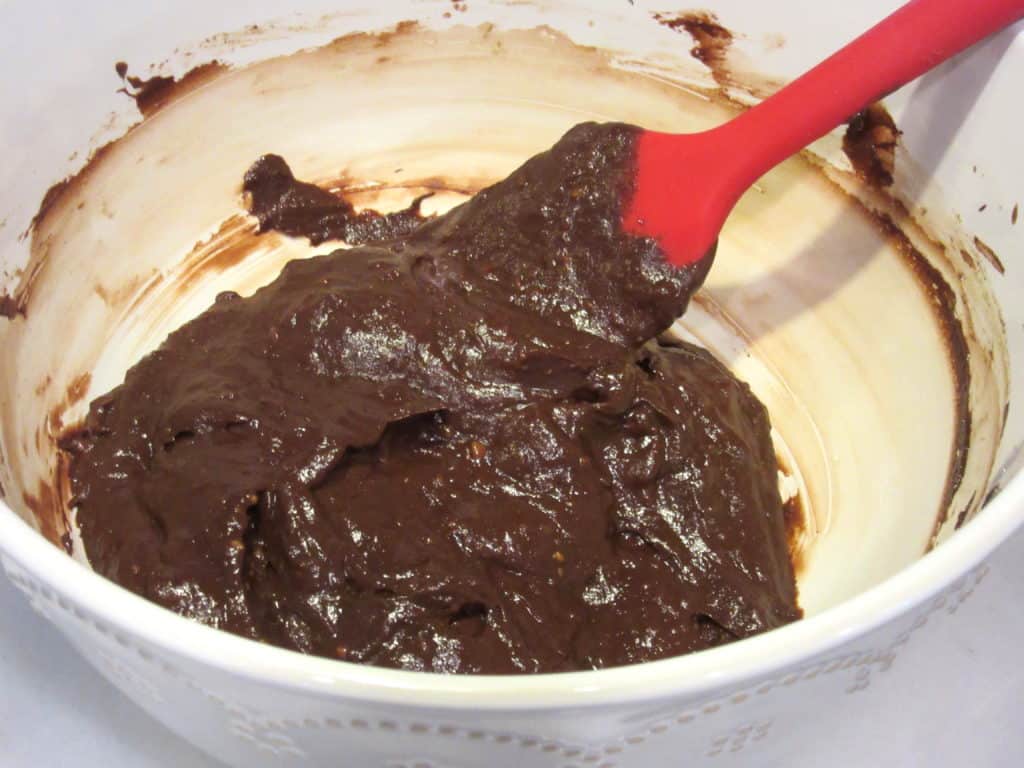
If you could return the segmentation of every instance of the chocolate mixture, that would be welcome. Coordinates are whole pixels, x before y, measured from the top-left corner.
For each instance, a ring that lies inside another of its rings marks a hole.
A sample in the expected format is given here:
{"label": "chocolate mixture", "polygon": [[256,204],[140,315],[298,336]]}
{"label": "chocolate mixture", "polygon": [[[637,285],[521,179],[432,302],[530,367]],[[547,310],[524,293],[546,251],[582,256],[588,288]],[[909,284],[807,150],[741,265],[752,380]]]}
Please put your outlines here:
{"label": "chocolate mixture", "polygon": [[653,241],[623,235],[618,228],[620,199],[628,193],[635,128],[587,123],[572,130],[555,147],[443,217],[422,221],[413,209],[389,216],[356,213],[343,200],[294,179],[283,159],[267,155],[251,168],[244,183],[262,227],[321,240],[340,237],[366,245],[288,264],[278,279],[248,299],[228,292],[129,371],[123,384],[93,403],[84,427],[64,440],[82,537],[94,569],[139,594],[203,623],[303,652],[406,669],[482,673],[543,672],[605,667],[665,657],[717,645],[787,623],[799,616],[766,412],[750,391],[705,351],[656,339],[682,312],[709,268],[709,260],[683,271],[668,267]]}

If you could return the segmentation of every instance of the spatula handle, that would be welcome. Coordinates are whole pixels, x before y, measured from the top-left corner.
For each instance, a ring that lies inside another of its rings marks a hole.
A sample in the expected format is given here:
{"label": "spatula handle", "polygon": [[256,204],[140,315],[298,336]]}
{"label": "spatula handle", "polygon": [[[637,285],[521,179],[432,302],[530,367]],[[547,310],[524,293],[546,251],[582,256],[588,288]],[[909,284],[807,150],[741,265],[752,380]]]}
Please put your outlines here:
{"label": "spatula handle", "polygon": [[765,101],[722,127],[733,145],[750,147],[740,186],[744,189],[766,171],[844,122],[861,109],[928,71],[941,62],[1024,16],[1024,0],[913,0]]}

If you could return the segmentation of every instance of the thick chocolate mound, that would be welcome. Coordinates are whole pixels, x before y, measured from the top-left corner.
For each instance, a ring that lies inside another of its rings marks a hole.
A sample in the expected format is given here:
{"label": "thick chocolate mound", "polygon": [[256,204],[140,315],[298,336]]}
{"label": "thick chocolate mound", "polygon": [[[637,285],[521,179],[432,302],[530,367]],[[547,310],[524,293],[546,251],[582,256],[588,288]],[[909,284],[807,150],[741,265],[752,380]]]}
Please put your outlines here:
{"label": "thick chocolate mound", "polygon": [[287,265],[278,279],[247,299],[228,293],[129,371],[122,385],[93,403],[85,425],[64,440],[77,513],[88,557],[97,571],[157,603],[212,626],[308,653],[413,670],[489,673],[546,672],[607,667],[686,653],[783,625],[799,616],[766,411],[747,388],[703,350],[655,340],[685,309],[710,263],[679,271],[667,265],[653,242],[619,232],[620,199],[628,193],[635,128],[587,123],[572,130],[556,146],[445,216],[421,221],[414,209],[389,216],[355,212],[346,202],[295,179],[280,157],[260,158],[245,179],[260,226],[319,241],[341,237],[364,245]]}

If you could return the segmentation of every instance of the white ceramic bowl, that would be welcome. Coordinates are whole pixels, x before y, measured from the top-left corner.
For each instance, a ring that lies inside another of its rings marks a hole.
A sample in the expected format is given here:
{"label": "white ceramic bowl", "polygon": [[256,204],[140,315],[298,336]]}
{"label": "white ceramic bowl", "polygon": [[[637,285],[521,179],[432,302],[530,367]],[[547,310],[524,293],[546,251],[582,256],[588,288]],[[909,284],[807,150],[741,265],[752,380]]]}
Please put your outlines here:
{"label": "white ceramic bowl", "polygon": [[[952,610],[974,590],[979,564],[1024,518],[1024,480],[1019,475],[1024,416],[1004,406],[1024,395],[1020,250],[1013,191],[1024,171],[1017,140],[1017,83],[1024,72],[1024,38],[1011,29],[887,100],[904,133],[893,200],[857,187],[833,135],[766,177],[741,202],[722,238],[717,265],[703,295],[678,328],[724,357],[770,407],[778,450],[808,514],[798,553],[803,621],[720,649],[625,669],[525,677],[447,677],[364,667],[286,652],[190,623],[107,582],[48,541],[59,535],[56,436],[172,328],[202,310],[224,287],[249,292],[312,248],[279,237],[256,240],[240,215],[239,182],[247,163],[266,150],[283,153],[301,176],[325,182],[343,177],[360,204],[395,205],[428,186],[444,187],[429,203],[440,210],[502,175],[579,119],[626,119],[660,129],[692,130],[715,123],[807,66],[896,7],[888,0],[836,6],[790,0],[765,6],[730,0],[710,4],[737,39],[713,73],[691,57],[687,32],[657,22],[677,15],[641,2],[581,3],[568,0],[360,3],[358,2],[92,2],[51,16],[32,3],[8,2],[0,10],[8,39],[0,52],[0,137],[13,152],[0,170],[0,266],[7,291],[29,290],[26,316],[0,322],[0,561],[12,580],[106,677],[167,726],[232,765],[337,764],[376,766],[638,766],[742,762],[772,766],[799,752],[841,695],[864,695],[937,610]],[[131,130],[74,182],[23,238],[47,187],[81,168],[88,151],[124,134],[139,117],[113,77],[115,60],[178,75],[213,57],[232,64]],[[931,292],[907,262],[908,245],[934,270],[924,282],[947,282],[967,349],[969,384],[959,400],[972,422],[958,421],[956,382]],[[882,236],[867,206],[897,218],[907,239],[899,243]],[[962,483],[951,488],[952,445],[958,433],[968,441]],[[245,259],[223,255],[241,238]]]}

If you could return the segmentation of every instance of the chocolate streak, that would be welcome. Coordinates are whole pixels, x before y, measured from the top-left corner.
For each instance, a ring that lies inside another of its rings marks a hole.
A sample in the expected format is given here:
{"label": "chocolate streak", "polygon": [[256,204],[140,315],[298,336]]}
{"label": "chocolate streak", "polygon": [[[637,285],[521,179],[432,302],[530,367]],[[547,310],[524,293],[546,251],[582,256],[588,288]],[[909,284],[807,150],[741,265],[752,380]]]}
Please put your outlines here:
{"label": "chocolate streak", "polygon": [[63,440],[87,554],[96,570],[141,595],[209,625],[309,653],[413,670],[502,673],[598,668],[665,657],[716,645],[785,624],[799,616],[767,412],[746,387],[702,349],[651,341],[683,312],[710,265],[673,270],[652,241],[622,234],[618,228],[620,199],[629,192],[636,128],[588,123],[461,207],[409,230],[414,211],[366,222],[328,194],[296,181],[280,158],[262,158],[245,179],[260,224],[318,240],[339,235],[380,242],[288,264],[277,280],[248,299],[229,292],[128,372],[124,384],[93,403],[85,426]]}
{"label": "chocolate streak", "polygon": [[147,78],[129,75],[127,62],[117,61],[114,69],[124,84],[118,91],[132,98],[143,117],[149,117],[190,91],[225,71],[227,67],[218,61],[214,60],[193,68],[179,78],[157,75]]}

